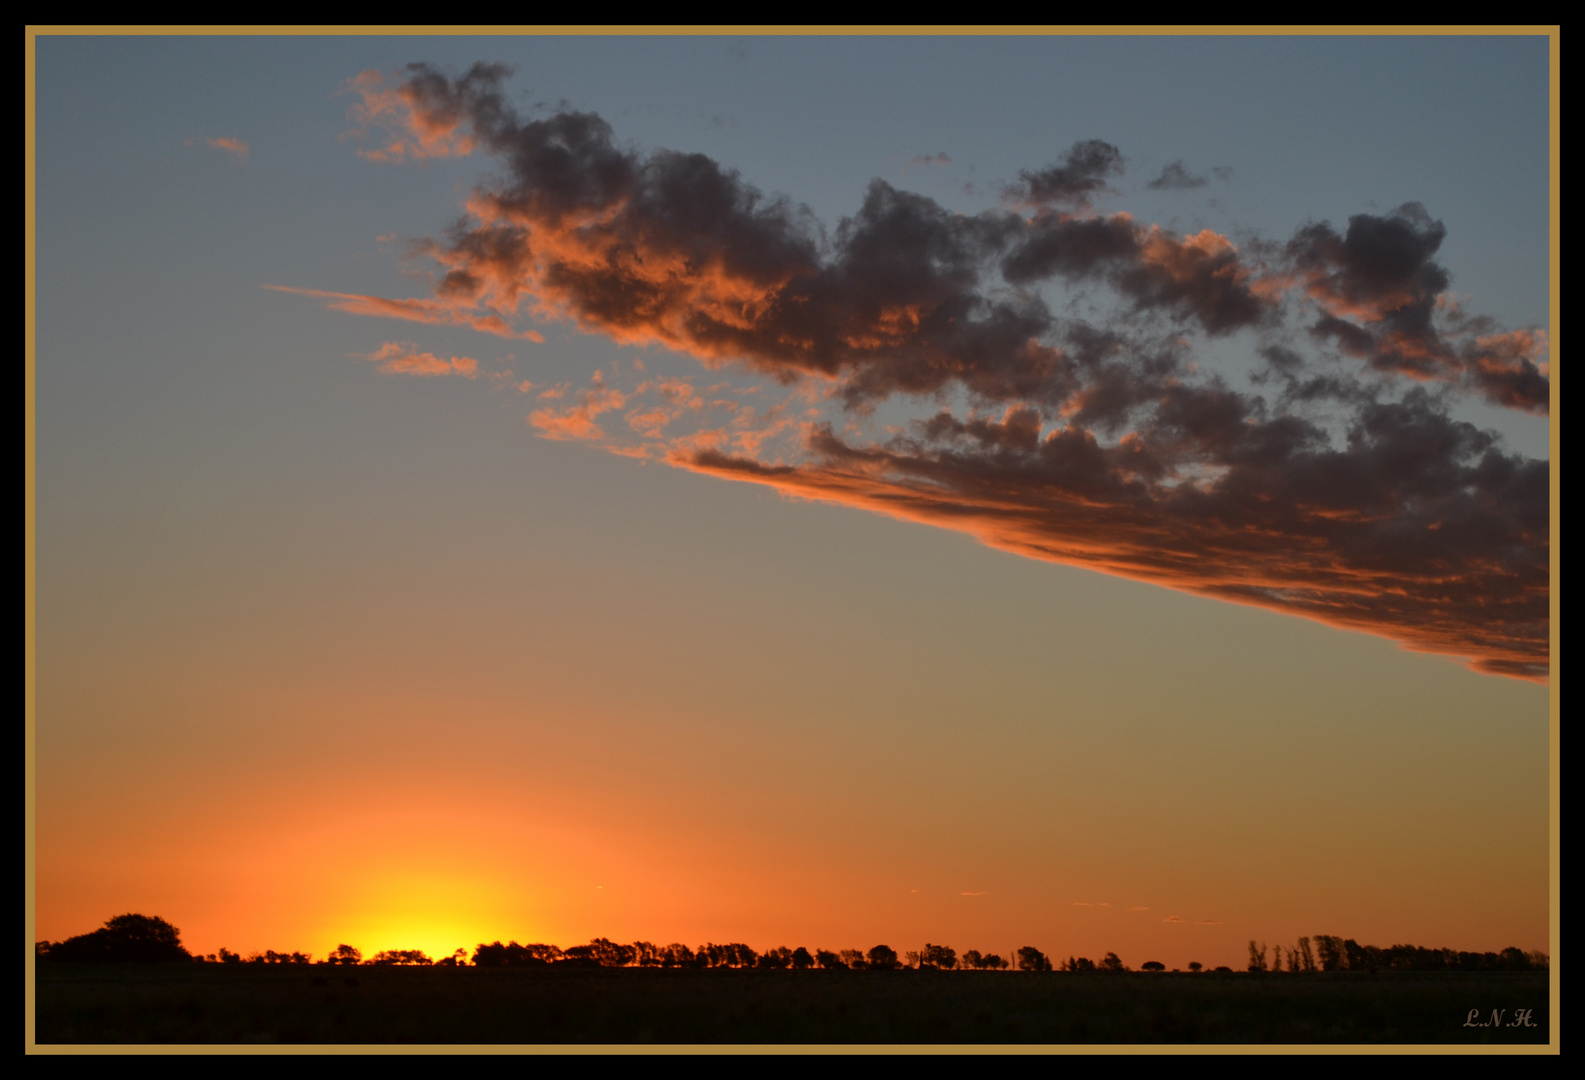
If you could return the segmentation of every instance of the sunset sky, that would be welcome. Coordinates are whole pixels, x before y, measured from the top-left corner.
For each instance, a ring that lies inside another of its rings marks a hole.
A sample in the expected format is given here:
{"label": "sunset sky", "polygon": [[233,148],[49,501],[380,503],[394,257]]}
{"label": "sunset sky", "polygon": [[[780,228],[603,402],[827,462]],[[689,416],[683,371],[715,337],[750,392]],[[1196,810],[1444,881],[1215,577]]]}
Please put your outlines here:
{"label": "sunset sky", "polygon": [[1474,950],[1549,949],[1549,43],[1547,37],[39,37],[36,41],[36,939],[61,940],[126,911],[168,918],[193,952],[421,948],[436,956],[489,941],[633,941],[1014,951],[1243,967],[1246,942],[1322,934]]}

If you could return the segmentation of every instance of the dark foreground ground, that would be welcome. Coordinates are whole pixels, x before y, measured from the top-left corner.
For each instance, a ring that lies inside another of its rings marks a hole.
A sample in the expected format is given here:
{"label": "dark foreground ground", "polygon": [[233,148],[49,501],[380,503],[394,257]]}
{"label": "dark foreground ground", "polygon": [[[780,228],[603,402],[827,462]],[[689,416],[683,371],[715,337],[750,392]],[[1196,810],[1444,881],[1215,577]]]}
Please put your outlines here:
{"label": "dark foreground ground", "polygon": [[[1338,973],[1310,975],[865,972],[608,969],[345,968],[235,965],[44,965],[36,970],[36,1042],[41,1043],[823,1043],[1540,1043],[1549,1040],[1548,973]],[[1464,1027],[1472,1008],[1485,1023],[1500,1009],[1502,1026]],[[1511,1025],[1520,1009],[1529,1009],[1533,1027]]]}

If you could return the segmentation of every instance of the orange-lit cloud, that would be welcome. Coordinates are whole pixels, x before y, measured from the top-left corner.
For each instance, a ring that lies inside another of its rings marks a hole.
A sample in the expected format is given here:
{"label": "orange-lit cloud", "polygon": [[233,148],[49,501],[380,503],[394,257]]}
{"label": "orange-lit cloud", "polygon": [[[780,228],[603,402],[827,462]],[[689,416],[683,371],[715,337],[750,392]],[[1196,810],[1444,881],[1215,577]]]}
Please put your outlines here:
{"label": "orange-lit cloud", "polygon": [[394,318],[421,323],[463,325],[479,331],[507,338],[523,338],[541,343],[544,337],[536,331],[516,331],[499,315],[475,315],[459,311],[449,304],[437,301],[420,299],[390,299],[365,295],[339,293],[313,289],[272,285],[264,285],[268,289],[326,299],[330,308],[355,314]]}
{"label": "orange-lit cloud", "polygon": [[[602,413],[622,408],[627,399],[624,394],[605,385],[602,375],[597,371],[590,388],[579,392],[574,405],[561,408],[552,406],[539,409],[530,414],[529,421],[544,437],[563,440],[583,440],[604,438],[604,433],[594,419]],[[552,398],[553,390],[540,394],[540,398]]]}
{"label": "orange-lit cloud", "polygon": [[418,351],[413,343],[388,342],[365,358],[378,365],[379,370],[387,374],[415,375],[425,377],[458,376],[469,379],[476,378],[479,373],[477,360],[465,357],[453,357],[446,361],[431,353]]}
{"label": "orange-lit cloud", "polygon": [[200,142],[207,147],[225,152],[236,164],[246,164],[249,156],[249,145],[243,140],[232,137],[208,137],[198,140],[188,139],[186,145],[192,146]]}
{"label": "orange-lit cloud", "polygon": [[[416,64],[399,83],[361,75],[359,122],[392,131],[385,159],[487,152],[505,165],[506,179],[471,193],[467,221],[445,242],[422,247],[442,271],[432,299],[399,300],[299,289],[345,311],[461,325],[512,337],[517,318],[564,319],[622,344],[662,344],[714,368],[735,367],[816,394],[756,410],[657,379],[622,391],[598,379],[569,404],[545,404],[529,420],[546,437],[597,440],[613,451],[966,532],[995,547],[1388,637],[1411,649],[1462,658],[1479,671],[1539,680],[1548,670],[1548,463],[1506,454],[1496,436],[1450,417],[1447,398],[1470,392],[1502,406],[1547,410],[1546,339],[1538,330],[1505,330],[1453,303],[1435,256],[1445,230],[1418,206],[1301,228],[1285,246],[1257,241],[1244,250],[1210,229],[1187,235],[1088,209],[1125,167],[1120,150],[1097,139],[1075,144],[1055,166],[1022,173],[1003,208],[967,216],[876,179],[856,212],[827,238],[806,208],[764,196],[705,155],[624,150],[600,116],[566,111],[523,121],[505,100],[502,68],[478,64],[457,80]],[[1262,365],[1244,390],[1214,372],[1220,343],[1242,334]],[[1091,318],[1054,314],[1042,290],[1064,286],[1105,298]],[[876,432],[864,425],[883,406],[913,414]],[[597,418],[620,409],[627,423],[608,432]],[[1338,354],[1360,362],[1339,375]]]}

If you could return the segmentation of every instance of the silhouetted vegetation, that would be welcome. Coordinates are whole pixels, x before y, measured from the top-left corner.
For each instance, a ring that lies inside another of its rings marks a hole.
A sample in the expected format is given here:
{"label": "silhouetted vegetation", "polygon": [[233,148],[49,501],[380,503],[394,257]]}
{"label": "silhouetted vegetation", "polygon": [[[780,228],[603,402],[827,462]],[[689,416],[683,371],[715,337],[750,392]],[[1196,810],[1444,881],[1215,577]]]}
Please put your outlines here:
{"label": "silhouetted vegetation", "polygon": [[1048,957],[1039,950],[1031,946],[1020,947],[1017,953],[1017,961],[1018,969],[1022,971],[1047,972],[1052,971],[1052,964]]}
{"label": "silhouetted vegetation", "polygon": [[100,929],[55,943],[45,941],[36,943],[35,954],[40,959],[52,962],[106,963],[159,963],[192,961],[192,955],[180,944],[179,929],[160,918],[127,913],[110,919]]}
{"label": "silhouetted vegetation", "polygon": [[872,970],[893,970],[899,966],[897,953],[887,945],[877,945],[869,950],[866,955],[868,968]]}
{"label": "silhouetted vegetation", "polygon": [[[367,961],[357,947],[341,943],[318,964],[347,966],[525,968],[543,967],[887,971],[907,968],[942,971],[1001,971],[1010,965],[1002,956],[969,950],[960,958],[952,947],[931,943],[901,955],[887,945],[837,951],[779,946],[760,953],[744,943],[704,944],[692,949],[680,942],[662,946],[644,940],[625,944],[602,938],[564,949],[554,944],[480,943],[470,957],[464,948],[436,962],[419,949],[383,950]],[[1403,945],[1377,948],[1332,935],[1301,937],[1288,947],[1249,940],[1247,970],[1252,973],[1310,974],[1341,971],[1518,972],[1548,969],[1547,954],[1514,948],[1481,953]],[[222,946],[215,955],[193,956],[180,944],[179,930],[161,918],[130,914],[109,919],[101,929],[56,943],[36,942],[36,958],[46,962],[135,963],[183,961],[259,965],[304,965],[313,962],[310,953],[267,950],[244,957]],[[1057,969],[1066,973],[1122,973],[1130,970],[1117,953],[1109,952],[1099,962],[1071,956]],[[1036,947],[1019,947],[1013,963],[1020,972],[1052,972],[1053,962]],[[1165,964],[1149,960],[1141,966],[1145,972],[1165,972]],[[1195,960],[1188,965],[1190,973],[1200,973],[1204,966]]]}
{"label": "silhouetted vegetation", "polygon": [[[1546,1042],[1548,957],[1512,948],[1489,954],[1401,945],[1379,948],[1328,934],[1298,939],[1291,947],[1249,942],[1249,975],[1191,962],[1183,975],[1147,960],[1135,975],[1115,952],[1098,961],[1070,955],[1059,971],[1096,978],[1052,978],[1053,961],[1033,945],[1017,949],[1014,967],[1034,978],[979,977],[1011,966],[1001,956],[929,943],[903,954],[883,943],[864,951],[774,947],[761,953],[742,943],[688,945],[594,939],[583,946],[489,942],[435,961],[420,949],[383,950],[366,961],[358,948],[343,942],[313,967],[309,953],[267,950],[244,957],[223,947],[209,956],[190,957],[175,927],[159,918],[123,914],[88,935],[36,945],[39,1042],[85,1042],[757,1042]],[[961,973],[943,979],[879,975],[908,970]],[[330,975],[325,966],[359,968]]]}

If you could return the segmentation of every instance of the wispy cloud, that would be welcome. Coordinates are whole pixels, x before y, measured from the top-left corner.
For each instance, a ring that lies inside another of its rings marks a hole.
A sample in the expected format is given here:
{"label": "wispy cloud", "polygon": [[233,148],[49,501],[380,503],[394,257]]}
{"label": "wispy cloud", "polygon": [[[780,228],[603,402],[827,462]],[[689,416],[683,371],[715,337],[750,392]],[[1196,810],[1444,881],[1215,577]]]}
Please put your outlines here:
{"label": "wispy cloud", "polygon": [[917,156],[909,160],[909,166],[920,167],[943,166],[952,164],[952,158],[945,151],[930,155]]}
{"label": "wispy cloud", "polygon": [[1181,159],[1165,165],[1159,176],[1147,184],[1148,188],[1154,190],[1178,190],[1205,187],[1209,181],[1204,175],[1197,175],[1190,172]]}
{"label": "wispy cloud", "polygon": [[387,342],[364,358],[376,364],[382,373],[431,377],[456,376],[474,380],[479,374],[478,361],[467,357],[453,357],[444,360],[432,353],[419,351],[414,343]]}
{"label": "wispy cloud", "polygon": [[[1389,637],[1412,649],[1460,657],[1482,672],[1541,679],[1548,668],[1548,468],[1449,412],[1461,395],[1540,414],[1548,409],[1547,342],[1540,330],[1503,328],[1456,303],[1436,256],[1446,230],[1418,205],[1301,227],[1288,240],[1237,243],[1209,229],[1191,235],[1092,208],[1127,166],[1117,146],[1089,139],[1003,189],[1008,208],[965,215],[876,179],[853,214],[827,235],[804,206],[764,196],[705,155],[624,149],[599,115],[566,111],[524,121],[505,99],[505,68],[479,64],[457,80],[417,64],[400,80],[361,75],[356,117],[382,161],[487,152],[504,168],[504,179],[473,190],[465,223],[447,240],[422,247],[441,272],[432,299],[400,300],[298,289],[342,310],[526,336],[517,319],[567,320],[619,343],[664,345],[705,364],[764,376],[786,399],[758,409],[680,409],[657,389],[596,384],[569,409],[543,410],[530,419],[547,436],[586,438],[692,470],[969,532],[996,547]],[[1241,387],[1216,359],[1233,344],[1260,360]],[[1047,298],[1069,289],[1093,299],[1087,315],[1058,315]],[[639,411],[620,438],[594,418],[629,406]],[[913,410],[910,422],[867,427],[880,406]],[[1178,162],[1157,179],[1172,187],[1197,179]]]}
{"label": "wispy cloud", "polygon": [[249,157],[249,145],[243,140],[232,137],[207,137],[198,139],[186,139],[186,146],[202,145],[225,152],[235,164],[246,164]]}
{"label": "wispy cloud", "polygon": [[366,295],[340,293],[314,289],[264,284],[267,289],[325,299],[329,308],[355,314],[393,318],[428,324],[446,324],[466,326],[479,331],[507,338],[522,338],[543,343],[543,335],[533,330],[520,331],[513,328],[504,317],[494,314],[478,315],[462,310],[443,300],[409,299],[390,299]]}

